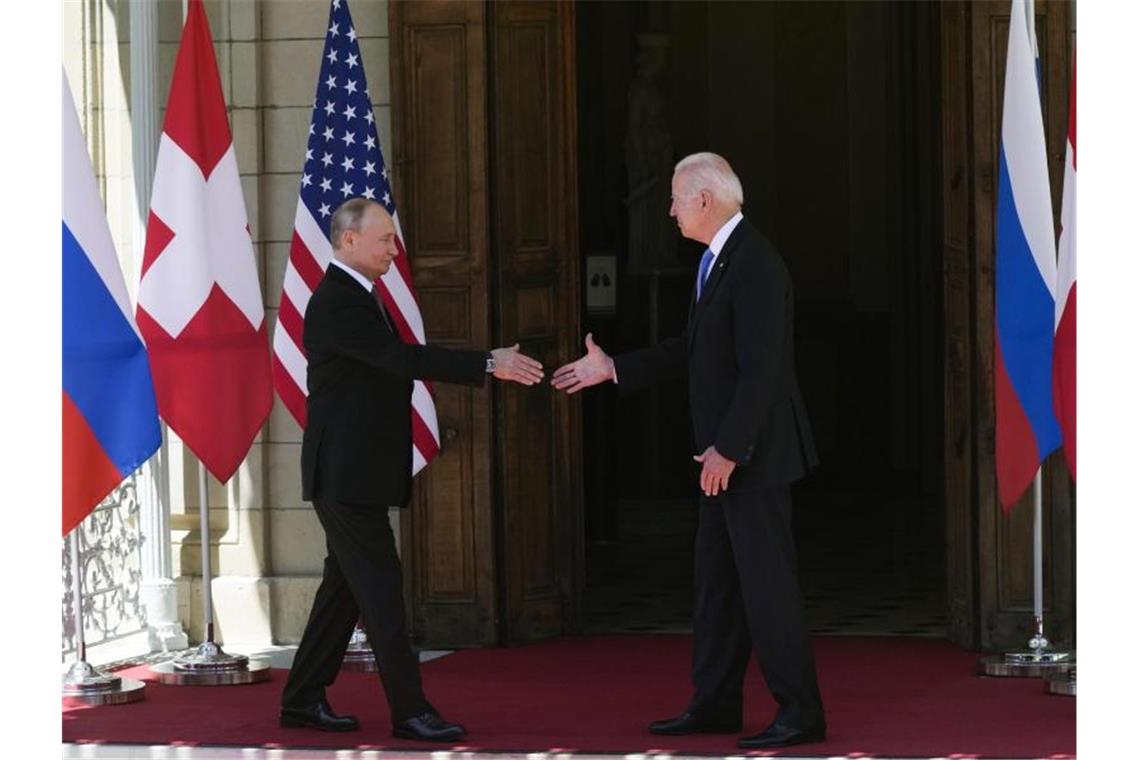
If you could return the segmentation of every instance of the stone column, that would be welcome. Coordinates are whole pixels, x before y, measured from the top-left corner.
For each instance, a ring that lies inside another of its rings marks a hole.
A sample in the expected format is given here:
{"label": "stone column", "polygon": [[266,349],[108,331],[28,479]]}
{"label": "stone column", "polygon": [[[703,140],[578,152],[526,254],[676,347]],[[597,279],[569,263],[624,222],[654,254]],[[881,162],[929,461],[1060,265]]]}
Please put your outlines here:
{"label": "stone column", "polygon": [[[172,577],[169,488],[167,473],[169,453],[163,424],[163,443],[156,455],[143,466],[138,481],[141,532],[143,537],[141,552],[142,579],[140,593],[146,611],[149,646],[153,652],[188,648],[188,640],[178,616],[177,589]],[[129,31],[132,130],[132,154],[137,206],[132,275],[137,279],[143,256],[146,228],[158,143],[158,105],[155,73],[158,67],[158,6],[149,2],[130,2]]]}

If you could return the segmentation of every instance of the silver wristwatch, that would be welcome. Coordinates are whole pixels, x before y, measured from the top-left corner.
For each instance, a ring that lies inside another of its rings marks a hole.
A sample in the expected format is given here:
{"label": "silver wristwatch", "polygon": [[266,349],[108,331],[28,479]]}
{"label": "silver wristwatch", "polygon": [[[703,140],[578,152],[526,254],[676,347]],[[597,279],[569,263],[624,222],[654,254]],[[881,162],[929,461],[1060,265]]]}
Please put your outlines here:
{"label": "silver wristwatch", "polygon": [[497,364],[495,359],[492,353],[488,352],[486,355],[486,373],[491,373],[495,372]]}

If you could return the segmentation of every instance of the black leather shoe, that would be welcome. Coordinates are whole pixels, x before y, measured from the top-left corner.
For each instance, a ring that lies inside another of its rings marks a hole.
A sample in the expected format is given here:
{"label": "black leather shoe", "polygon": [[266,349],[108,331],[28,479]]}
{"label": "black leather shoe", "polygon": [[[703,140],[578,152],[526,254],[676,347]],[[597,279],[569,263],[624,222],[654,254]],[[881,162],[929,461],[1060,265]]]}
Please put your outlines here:
{"label": "black leather shoe", "polygon": [[359,724],[355,716],[347,715],[335,715],[326,699],[322,699],[316,703],[302,708],[290,707],[282,707],[280,717],[280,727],[309,727],[321,730],[337,732],[359,730]]}
{"label": "black leather shoe", "polygon": [[737,741],[737,746],[744,749],[761,749],[824,741],[826,733],[825,728],[821,726],[808,729],[801,729],[789,726],[776,722],[760,733],[752,736],[744,737]]}
{"label": "black leather shoe", "polygon": [[669,735],[684,735],[696,733],[735,733],[740,731],[742,724],[739,718],[708,716],[698,716],[688,711],[677,717],[656,721],[649,724],[649,731],[654,734]]}
{"label": "black leather shoe", "polygon": [[447,742],[452,742],[460,740],[466,737],[466,730],[461,724],[447,722],[435,713],[426,712],[395,724],[393,728],[393,735],[400,738],[424,741]]}

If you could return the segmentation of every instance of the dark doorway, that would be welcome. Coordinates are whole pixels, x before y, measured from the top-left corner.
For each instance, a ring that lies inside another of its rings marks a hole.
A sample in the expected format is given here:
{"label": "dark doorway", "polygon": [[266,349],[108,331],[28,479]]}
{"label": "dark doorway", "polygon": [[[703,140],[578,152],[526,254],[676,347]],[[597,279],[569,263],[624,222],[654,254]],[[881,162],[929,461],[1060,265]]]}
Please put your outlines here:
{"label": "dark doorway", "polygon": [[[816,632],[945,634],[945,512],[943,496],[943,339],[939,196],[939,46],[937,5],[923,3],[663,2],[580,3],[577,7],[580,234],[585,298],[581,324],[611,354],[681,332],[701,246],[680,238],[667,214],[672,165],[688,153],[710,149],[727,157],[745,186],[745,214],[777,245],[791,272],[797,293],[797,370],[820,449],[821,467],[793,489],[801,578],[810,620]],[[586,570],[583,626],[587,632],[688,630],[696,493],[685,385],[680,381],[620,400],[611,385],[584,394],[583,421]]]}

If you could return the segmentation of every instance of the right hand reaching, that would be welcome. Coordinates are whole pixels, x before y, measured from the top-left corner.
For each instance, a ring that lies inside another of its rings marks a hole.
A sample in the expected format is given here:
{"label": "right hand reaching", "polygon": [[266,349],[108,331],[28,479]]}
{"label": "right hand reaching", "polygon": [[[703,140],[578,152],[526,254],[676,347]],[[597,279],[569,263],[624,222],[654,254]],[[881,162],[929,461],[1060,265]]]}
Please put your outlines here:
{"label": "right hand reaching", "polygon": [[542,364],[536,360],[519,352],[519,344],[517,343],[513,346],[494,349],[491,353],[495,360],[496,367],[493,373],[494,377],[500,380],[509,380],[528,386],[539,382],[543,379]]}
{"label": "right hand reaching", "polygon": [[582,357],[557,369],[552,376],[552,384],[555,389],[565,390],[571,394],[588,387],[613,379],[614,373],[614,361],[592,340],[592,333],[588,333],[585,338],[586,354]]}

